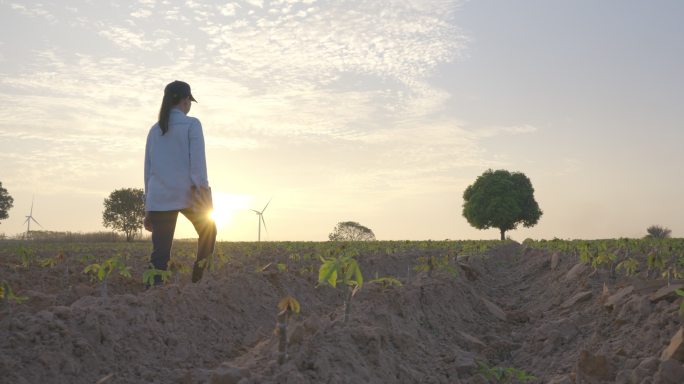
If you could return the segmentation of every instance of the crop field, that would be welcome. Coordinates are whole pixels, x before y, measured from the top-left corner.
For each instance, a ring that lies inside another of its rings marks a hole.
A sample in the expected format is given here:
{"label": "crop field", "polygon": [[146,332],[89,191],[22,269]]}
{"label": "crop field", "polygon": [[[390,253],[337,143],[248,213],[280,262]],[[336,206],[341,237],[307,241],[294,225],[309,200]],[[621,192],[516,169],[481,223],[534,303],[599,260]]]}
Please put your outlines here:
{"label": "crop field", "polygon": [[[615,239],[611,240],[485,241],[400,241],[219,243],[202,281],[192,285],[189,277],[197,242],[175,241],[169,272],[148,269],[151,246],[148,242],[87,243],[0,241],[0,278],[2,297],[0,308],[0,381],[10,383],[557,383],[684,383],[684,366],[680,360],[684,349],[674,337],[681,326],[680,307],[684,273],[684,239]],[[145,288],[155,273],[166,281],[162,286]]]}

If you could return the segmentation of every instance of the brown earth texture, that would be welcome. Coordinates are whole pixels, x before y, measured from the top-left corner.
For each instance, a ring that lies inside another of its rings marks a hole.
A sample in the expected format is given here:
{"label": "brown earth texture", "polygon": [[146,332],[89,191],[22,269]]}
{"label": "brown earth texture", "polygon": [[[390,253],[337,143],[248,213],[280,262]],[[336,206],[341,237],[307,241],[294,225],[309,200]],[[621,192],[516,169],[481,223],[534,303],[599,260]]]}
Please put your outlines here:
{"label": "brown earth texture", "polygon": [[[15,294],[29,297],[25,303],[3,303],[0,313],[0,383],[398,383],[684,383],[684,348],[676,336],[682,321],[678,314],[680,299],[666,281],[632,277],[611,278],[569,256],[551,254],[509,243],[489,249],[484,254],[447,255],[448,264],[426,271],[415,271],[420,257],[430,253],[417,243],[392,250],[361,252],[357,257],[366,282],[351,300],[348,322],[343,322],[346,287],[318,285],[318,257],[302,258],[305,254],[272,246],[247,255],[230,255],[225,263],[208,272],[198,284],[190,283],[186,274],[160,287],[146,289],[139,277],[127,279],[117,275],[109,279],[107,299],[101,296],[99,283],[82,274],[88,251],[70,251],[71,271],[64,264],[42,268],[33,265],[21,266],[16,245],[5,245],[0,252],[0,280],[9,282]],[[287,322],[288,357],[280,364],[276,320],[278,302],[288,294],[297,299],[302,309]],[[138,273],[145,266],[149,244],[142,244],[125,255]],[[369,282],[376,276],[395,276],[403,285],[389,286]]]}

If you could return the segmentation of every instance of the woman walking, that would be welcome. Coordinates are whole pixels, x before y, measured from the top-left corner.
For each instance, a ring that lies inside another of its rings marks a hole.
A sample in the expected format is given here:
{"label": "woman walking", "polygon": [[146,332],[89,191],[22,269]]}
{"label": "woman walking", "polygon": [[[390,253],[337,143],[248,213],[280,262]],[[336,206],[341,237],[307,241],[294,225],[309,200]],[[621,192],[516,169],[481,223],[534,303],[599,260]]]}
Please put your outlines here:
{"label": "woman walking", "polygon": [[[160,109],[158,122],[152,126],[147,136],[144,171],[145,191],[145,229],[152,232],[153,251],[151,257],[151,264],[155,269],[167,270],[178,215],[179,211],[192,223],[199,237],[198,242],[197,255],[192,274],[192,281],[196,282],[201,279],[206,263],[213,253],[217,231],[216,226],[209,216],[211,208],[211,191],[209,187],[206,163],[204,138],[200,121],[196,118],[187,116],[192,102],[196,102],[187,83],[180,81],[174,81],[165,87],[163,100]],[[155,276],[155,285],[161,284],[161,276]]]}

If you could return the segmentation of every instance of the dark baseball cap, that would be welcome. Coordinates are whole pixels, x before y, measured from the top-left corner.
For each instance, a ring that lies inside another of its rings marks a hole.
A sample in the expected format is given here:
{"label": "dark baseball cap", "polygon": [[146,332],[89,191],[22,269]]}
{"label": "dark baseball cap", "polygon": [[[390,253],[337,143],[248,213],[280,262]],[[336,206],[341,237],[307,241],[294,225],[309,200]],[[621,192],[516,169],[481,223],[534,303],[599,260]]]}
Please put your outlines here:
{"label": "dark baseball cap", "polygon": [[197,102],[195,98],[191,95],[191,89],[189,84],[182,81],[175,80],[166,86],[164,92],[165,96],[170,96],[174,99],[181,99],[189,96],[191,101]]}

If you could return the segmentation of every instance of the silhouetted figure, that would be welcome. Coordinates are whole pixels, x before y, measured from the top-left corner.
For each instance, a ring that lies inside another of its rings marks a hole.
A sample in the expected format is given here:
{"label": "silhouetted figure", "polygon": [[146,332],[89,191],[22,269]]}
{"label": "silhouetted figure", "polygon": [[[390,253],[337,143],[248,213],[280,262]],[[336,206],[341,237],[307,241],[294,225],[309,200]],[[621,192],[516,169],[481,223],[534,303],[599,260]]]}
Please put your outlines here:
{"label": "silhouetted figure", "polygon": [[[206,165],[205,146],[201,123],[197,118],[187,116],[192,102],[196,102],[187,83],[180,81],[175,81],[166,85],[159,115],[159,121],[152,126],[147,137],[144,170],[146,215],[144,221],[145,229],[152,232],[153,251],[151,257],[151,264],[157,270],[167,270],[177,219],[179,212],[191,221],[199,237],[198,242],[197,255],[192,274],[192,281],[196,282],[200,280],[209,257],[213,254],[217,232],[215,223],[209,216],[212,205]],[[162,283],[160,276],[155,276],[155,285]]]}

